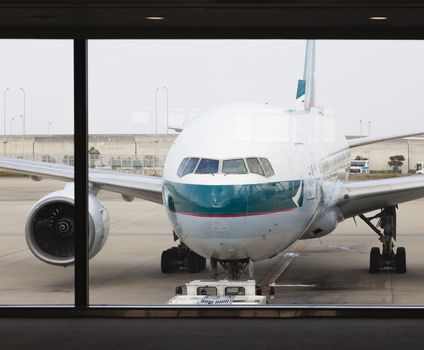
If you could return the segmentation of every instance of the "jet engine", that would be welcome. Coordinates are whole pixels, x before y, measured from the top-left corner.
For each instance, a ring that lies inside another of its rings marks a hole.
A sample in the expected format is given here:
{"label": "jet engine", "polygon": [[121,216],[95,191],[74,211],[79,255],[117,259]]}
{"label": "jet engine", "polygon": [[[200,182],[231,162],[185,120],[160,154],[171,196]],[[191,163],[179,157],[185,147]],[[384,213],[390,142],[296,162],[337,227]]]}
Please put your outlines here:
{"label": "jet engine", "polygon": [[[28,246],[34,255],[41,260],[47,263],[55,265],[67,266],[74,263],[75,250],[74,246],[75,236],[74,203],[74,187],[72,183],[66,185],[64,189],[53,192],[40,199],[31,209],[26,222],[25,233]],[[96,255],[104,245],[107,239],[109,232],[109,214],[99,199],[92,194],[89,194],[89,239],[88,243],[90,259]]]}

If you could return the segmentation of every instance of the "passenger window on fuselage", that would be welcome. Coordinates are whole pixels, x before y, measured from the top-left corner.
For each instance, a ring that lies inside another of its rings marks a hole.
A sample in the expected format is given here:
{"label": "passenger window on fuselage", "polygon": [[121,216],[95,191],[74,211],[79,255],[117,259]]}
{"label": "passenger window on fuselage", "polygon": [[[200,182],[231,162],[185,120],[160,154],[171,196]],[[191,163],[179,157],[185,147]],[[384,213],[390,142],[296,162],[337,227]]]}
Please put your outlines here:
{"label": "passenger window on fuselage", "polygon": [[222,172],[225,174],[245,174],[247,173],[247,169],[243,159],[232,159],[230,160],[225,160],[223,161]]}
{"label": "passenger window on fuselage", "polygon": [[197,295],[213,296],[217,296],[217,291],[216,287],[211,287],[205,286],[207,287],[198,287],[197,290]]}
{"label": "passenger window on fuselage", "polygon": [[199,161],[199,158],[190,158],[185,167],[183,171],[182,176],[183,176],[187,174],[192,173],[196,167]]}
{"label": "passenger window on fuselage", "polygon": [[264,158],[260,158],[261,163],[265,172],[265,176],[268,177],[274,175],[274,172],[272,167],[268,159]]}
{"label": "passenger window on fuselage", "polygon": [[189,158],[184,158],[181,163],[178,169],[177,174],[177,175],[181,177],[182,176],[183,176],[184,169],[186,165],[189,160]]}
{"label": "passenger window on fuselage", "polygon": [[258,174],[262,176],[264,176],[264,172],[257,158],[247,158],[246,160],[250,173],[253,173]]}
{"label": "passenger window on fuselage", "polygon": [[199,164],[197,168],[195,173],[198,174],[214,174],[218,172],[218,168],[219,162],[218,160],[210,159],[201,159]]}
{"label": "passenger window on fuselage", "polygon": [[245,291],[244,287],[226,287],[225,290],[225,294],[226,296],[230,296],[245,295]]}

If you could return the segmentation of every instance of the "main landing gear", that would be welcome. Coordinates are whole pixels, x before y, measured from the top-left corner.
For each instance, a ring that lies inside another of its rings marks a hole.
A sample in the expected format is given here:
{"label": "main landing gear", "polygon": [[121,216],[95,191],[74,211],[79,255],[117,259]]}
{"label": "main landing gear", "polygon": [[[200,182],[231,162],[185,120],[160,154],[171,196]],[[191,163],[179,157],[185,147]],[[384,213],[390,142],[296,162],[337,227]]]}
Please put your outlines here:
{"label": "main landing gear", "polygon": [[162,252],[161,261],[161,269],[162,273],[170,273],[174,271],[181,270],[187,270],[191,273],[197,273],[203,271],[206,267],[206,259],[193,251],[183,244],[181,244],[177,247],[173,247]]}
{"label": "main landing gear", "polygon": [[[370,254],[370,273],[379,273],[381,269],[395,269],[397,273],[406,273],[406,251],[404,247],[398,247],[395,254],[394,249],[394,242],[396,239],[396,212],[397,206],[388,206],[390,207],[383,208],[380,213],[372,217],[366,217],[362,214],[358,216],[378,234],[380,242],[382,242],[382,251],[380,254],[380,250],[377,246],[372,248]],[[371,222],[375,219],[379,219],[376,225]]]}

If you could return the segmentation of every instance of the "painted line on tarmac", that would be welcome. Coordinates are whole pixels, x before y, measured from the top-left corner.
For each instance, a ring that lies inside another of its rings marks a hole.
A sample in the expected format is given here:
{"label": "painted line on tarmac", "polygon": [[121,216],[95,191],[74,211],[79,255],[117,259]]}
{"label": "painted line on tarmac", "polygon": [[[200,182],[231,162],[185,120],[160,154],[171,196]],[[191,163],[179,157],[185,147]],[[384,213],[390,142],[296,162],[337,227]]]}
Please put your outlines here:
{"label": "painted line on tarmac", "polygon": [[274,283],[270,286],[274,287],[289,288],[313,288],[317,286],[316,284],[276,284]]}
{"label": "painted line on tarmac", "polygon": [[29,249],[27,248],[25,249],[19,250],[12,252],[6,254],[0,255],[0,258],[2,258],[17,254],[28,251]]}
{"label": "painted line on tarmac", "polygon": [[272,269],[263,277],[259,283],[261,287],[262,295],[268,295],[270,288],[281,276],[288,268],[297,256],[306,248],[307,242],[300,242],[294,246],[290,251],[284,252],[274,265]]}

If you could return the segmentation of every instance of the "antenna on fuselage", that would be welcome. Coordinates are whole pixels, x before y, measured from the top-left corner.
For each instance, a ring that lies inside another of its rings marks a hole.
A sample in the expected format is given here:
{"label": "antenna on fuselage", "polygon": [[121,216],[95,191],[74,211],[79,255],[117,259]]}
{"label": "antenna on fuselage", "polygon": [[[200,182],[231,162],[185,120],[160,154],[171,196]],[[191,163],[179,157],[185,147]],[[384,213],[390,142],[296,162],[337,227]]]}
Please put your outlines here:
{"label": "antenna on fuselage", "polygon": [[303,79],[298,81],[297,91],[296,96],[296,102],[297,110],[301,110],[308,111],[315,105],[315,89],[314,84],[315,62],[315,40],[307,40],[306,47]]}

